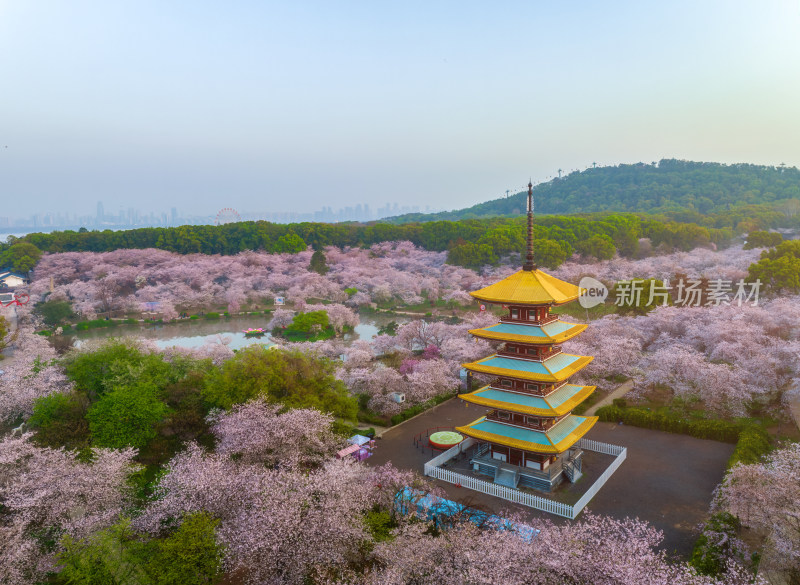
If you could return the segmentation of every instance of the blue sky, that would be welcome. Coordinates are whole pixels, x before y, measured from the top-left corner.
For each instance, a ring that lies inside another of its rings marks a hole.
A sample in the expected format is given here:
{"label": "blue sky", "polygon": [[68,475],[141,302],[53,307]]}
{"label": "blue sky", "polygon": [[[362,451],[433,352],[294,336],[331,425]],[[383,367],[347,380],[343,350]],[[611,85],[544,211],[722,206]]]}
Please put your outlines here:
{"label": "blue sky", "polygon": [[500,196],[504,191],[572,169],[673,157],[709,161],[800,165],[800,40],[800,5],[794,1],[610,2],[362,2],[172,1],[0,0],[0,188],[7,202],[1,215],[24,215],[44,210],[92,213],[99,199],[112,211],[122,205],[146,209],[209,213],[227,205],[249,211],[298,211],[365,202],[377,207],[388,201],[453,209]]}

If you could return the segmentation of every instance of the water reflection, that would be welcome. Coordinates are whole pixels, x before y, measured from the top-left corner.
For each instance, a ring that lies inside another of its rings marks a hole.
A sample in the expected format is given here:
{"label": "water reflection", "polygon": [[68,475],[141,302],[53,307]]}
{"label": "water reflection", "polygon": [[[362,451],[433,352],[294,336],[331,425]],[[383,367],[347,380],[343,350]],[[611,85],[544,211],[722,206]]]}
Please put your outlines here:
{"label": "water reflection", "polygon": [[[134,336],[151,340],[161,349],[174,346],[190,348],[199,347],[210,342],[219,342],[221,337],[230,339],[229,348],[237,349],[254,344],[260,344],[268,347],[275,344],[268,335],[261,337],[245,337],[243,329],[266,327],[270,320],[270,316],[255,315],[211,320],[187,320],[169,324],[155,325],[127,325],[77,332],[75,345],[79,346],[87,340]],[[368,314],[360,316],[361,322],[353,332],[344,336],[345,344],[358,339],[370,340],[377,335],[379,328],[393,321],[400,323],[408,322],[408,318],[393,316]]]}

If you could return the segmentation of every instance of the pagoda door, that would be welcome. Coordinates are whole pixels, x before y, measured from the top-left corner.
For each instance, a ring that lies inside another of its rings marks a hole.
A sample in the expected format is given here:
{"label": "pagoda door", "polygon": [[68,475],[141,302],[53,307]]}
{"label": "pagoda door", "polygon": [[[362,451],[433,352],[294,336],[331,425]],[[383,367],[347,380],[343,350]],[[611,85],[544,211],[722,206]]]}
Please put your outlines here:
{"label": "pagoda door", "polygon": [[518,465],[516,466],[522,465],[523,457],[523,451],[515,449],[510,449],[509,463],[512,465]]}

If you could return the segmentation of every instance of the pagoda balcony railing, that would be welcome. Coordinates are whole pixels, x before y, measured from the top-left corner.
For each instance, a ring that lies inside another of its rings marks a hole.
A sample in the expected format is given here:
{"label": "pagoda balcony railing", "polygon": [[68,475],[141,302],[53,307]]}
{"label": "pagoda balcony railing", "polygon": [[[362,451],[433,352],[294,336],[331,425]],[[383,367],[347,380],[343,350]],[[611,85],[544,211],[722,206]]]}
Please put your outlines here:
{"label": "pagoda balcony railing", "polygon": [[533,325],[540,326],[548,324],[559,320],[559,315],[550,315],[543,319],[529,319],[525,320],[517,318],[518,319],[513,319],[508,316],[504,316],[500,318],[500,323],[518,324]]}
{"label": "pagoda balcony railing", "polygon": [[496,354],[505,357],[514,358],[522,360],[541,362],[563,352],[559,346],[559,348],[555,348],[550,351],[536,355],[522,354],[500,350]]}

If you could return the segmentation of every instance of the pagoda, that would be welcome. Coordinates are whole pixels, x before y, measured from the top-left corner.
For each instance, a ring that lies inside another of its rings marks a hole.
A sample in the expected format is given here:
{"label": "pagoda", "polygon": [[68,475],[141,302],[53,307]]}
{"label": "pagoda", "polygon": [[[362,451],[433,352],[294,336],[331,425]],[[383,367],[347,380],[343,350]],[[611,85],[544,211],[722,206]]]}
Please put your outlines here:
{"label": "pagoda", "polygon": [[480,442],[470,462],[475,472],[493,477],[496,483],[514,488],[527,487],[550,491],[565,479],[576,481],[581,475],[582,451],[576,444],[596,423],[597,417],[575,416],[571,411],[593,393],[596,387],[571,384],[569,378],[588,364],[594,358],[563,353],[561,344],[581,333],[587,325],[565,322],[550,312],[551,307],[574,301],[582,294],[583,289],[544,273],[536,267],[533,258],[533,211],[532,186],[528,184],[528,224],[526,260],[521,270],[498,282],[469,294],[482,302],[502,305],[508,312],[497,324],[469,331],[473,336],[501,343],[496,354],[462,365],[466,370],[494,377],[488,385],[460,396],[465,401],[491,409],[485,416],[455,430]]}

